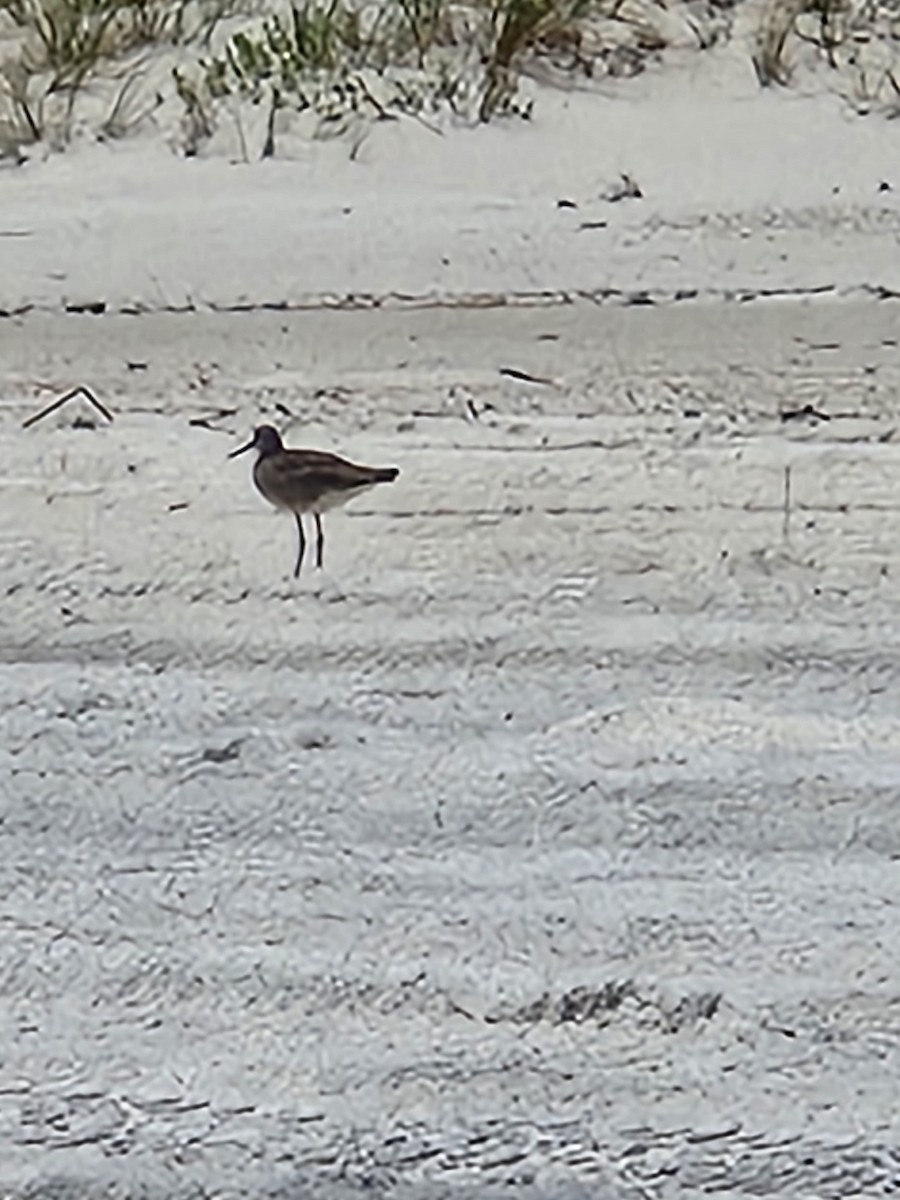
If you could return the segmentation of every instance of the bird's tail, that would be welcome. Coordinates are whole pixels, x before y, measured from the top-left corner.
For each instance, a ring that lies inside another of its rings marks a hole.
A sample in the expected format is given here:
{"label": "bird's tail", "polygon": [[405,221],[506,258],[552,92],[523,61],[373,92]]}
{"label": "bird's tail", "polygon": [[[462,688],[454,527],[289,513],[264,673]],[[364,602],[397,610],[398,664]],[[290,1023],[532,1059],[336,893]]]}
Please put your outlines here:
{"label": "bird's tail", "polygon": [[374,468],[372,474],[375,482],[391,482],[396,479],[399,474],[399,469],[395,467],[387,468]]}

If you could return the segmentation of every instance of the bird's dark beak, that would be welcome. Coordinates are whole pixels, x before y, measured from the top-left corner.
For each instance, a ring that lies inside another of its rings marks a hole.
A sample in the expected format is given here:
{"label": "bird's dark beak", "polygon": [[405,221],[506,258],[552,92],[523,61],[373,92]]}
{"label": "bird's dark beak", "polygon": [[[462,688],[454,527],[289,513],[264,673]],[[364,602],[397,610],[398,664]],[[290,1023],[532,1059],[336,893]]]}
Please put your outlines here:
{"label": "bird's dark beak", "polygon": [[255,439],[245,445],[229,453],[227,457],[232,458],[251,450],[255,447]]}

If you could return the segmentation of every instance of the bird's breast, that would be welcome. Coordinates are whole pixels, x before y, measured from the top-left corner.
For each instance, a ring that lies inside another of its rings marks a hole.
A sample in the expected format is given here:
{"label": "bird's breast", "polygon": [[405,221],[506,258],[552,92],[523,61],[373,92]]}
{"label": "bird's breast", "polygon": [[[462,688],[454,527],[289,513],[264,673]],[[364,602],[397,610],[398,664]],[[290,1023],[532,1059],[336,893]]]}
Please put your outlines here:
{"label": "bird's breast", "polygon": [[294,511],[305,507],[300,496],[296,494],[297,489],[290,486],[291,481],[282,474],[274,472],[266,459],[262,459],[255,465],[253,475],[255,485],[262,496],[275,507],[287,511]]}

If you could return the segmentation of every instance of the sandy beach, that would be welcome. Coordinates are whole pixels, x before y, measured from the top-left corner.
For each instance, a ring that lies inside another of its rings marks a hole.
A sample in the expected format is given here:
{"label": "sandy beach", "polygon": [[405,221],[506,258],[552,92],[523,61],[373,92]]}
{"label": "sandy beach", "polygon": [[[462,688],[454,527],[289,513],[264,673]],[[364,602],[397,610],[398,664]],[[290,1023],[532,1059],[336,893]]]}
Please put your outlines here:
{"label": "sandy beach", "polygon": [[[4,940],[3,1186],[7,1195],[490,1194],[656,1196],[881,1194],[896,1178],[896,832],[891,821],[900,737],[895,717],[897,576],[896,306],[886,303],[765,303],[747,306],[38,318],[0,325],[3,362],[60,384],[84,364],[117,419],[110,427],[74,428],[75,406],[21,432],[33,402],[6,402],[3,526]],[[224,458],[255,420],[289,410],[288,435],[402,466],[398,483],[330,519],[326,577],[290,581],[294,531],[252,492],[245,461]],[[832,413],[828,423],[779,418],[800,400]],[[784,468],[793,480],[786,532]]]}
{"label": "sandy beach", "polygon": [[[150,140],[73,151],[0,174],[0,462],[0,762],[2,1045],[0,1067],[0,1194],[7,1198],[355,1197],[664,1200],[693,1196],[876,1197],[900,1191],[900,943],[897,821],[900,446],[897,221],[892,127],[846,114],[833,96],[760,94],[726,56],[702,76],[683,69],[640,79],[618,98],[547,92],[534,128],[500,126],[439,137],[410,123],[380,132],[359,161],[326,144],[280,164],[177,160]],[[262,420],[278,425],[287,441],[401,469],[399,480],[326,517],[326,570],[291,579],[295,530],[253,491],[248,460],[226,458]],[[80,399],[25,429],[27,418],[73,386],[87,385],[115,416],[110,424]],[[626,170],[642,184],[640,201],[600,201],[599,185]]]}

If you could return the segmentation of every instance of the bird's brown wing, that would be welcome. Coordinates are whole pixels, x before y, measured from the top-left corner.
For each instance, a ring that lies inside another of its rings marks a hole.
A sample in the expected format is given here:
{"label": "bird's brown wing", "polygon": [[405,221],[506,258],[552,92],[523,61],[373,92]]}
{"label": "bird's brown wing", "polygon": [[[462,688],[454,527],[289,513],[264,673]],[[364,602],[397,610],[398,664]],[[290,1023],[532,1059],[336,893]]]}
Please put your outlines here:
{"label": "bird's brown wing", "polygon": [[328,452],[311,450],[295,450],[274,455],[261,460],[257,466],[255,478],[260,489],[272,503],[290,508],[310,506],[322,497],[350,493],[391,477],[378,469],[359,466]]}
{"label": "bird's brown wing", "polygon": [[378,469],[355,464],[331,452],[311,450],[297,450],[278,457],[278,470],[317,485],[328,491],[350,490],[356,487],[366,486],[378,481],[381,473]]}

